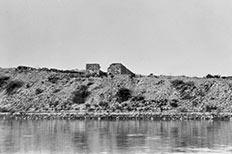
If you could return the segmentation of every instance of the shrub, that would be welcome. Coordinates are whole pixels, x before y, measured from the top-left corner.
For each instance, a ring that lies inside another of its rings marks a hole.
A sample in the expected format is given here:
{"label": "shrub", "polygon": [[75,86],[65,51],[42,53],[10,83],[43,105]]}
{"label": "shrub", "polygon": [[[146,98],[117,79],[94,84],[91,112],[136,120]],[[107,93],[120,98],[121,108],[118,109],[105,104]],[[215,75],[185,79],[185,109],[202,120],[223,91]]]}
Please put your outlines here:
{"label": "shrub", "polygon": [[53,107],[54,108],[58,106],[59,105],[59,101],[52,101],[49,103],[49,107]]}
{"label": "shrub", "polygon": [[209,74],[208,75],[207,73],[206,78],[213,78],[213,75]]}
{"label": "shrub", "polygon": [[56,93],[60,91],[60,89],[56,89],[52,92],[55,93]]}
{"label": "shrub", "polygon": [[214,75],[208,74],[207,73],[206,78],[221,78],[221,76],[219,75]]}
{"label": "shrub", "polygon": [[182,106],[179,108],[180,112],[188,112],[188,108],[186,106]]}
{"label": "shrub", "polygon": [[161,109],[160,110],[162,113],[164,109],[165,111],[165,106],[167,105],[168,101],[167,99],[162,99],[157,101],[156,102],[156,106]]}
{"label": "shrub", "polygon": [[193,81],[183,82],[185,81],[179,80],[174,80],[172,81],[171,82],[171,83],[174,88],[179,91],[181,99],[190,99],[195,98],[192,95],[193,88],[194,90],[196,87]]}
{"label": "shrub", "polygon": [[30,83],[26,84],[26,88],[30,88],[32,86],[29,84]]}
{"label": "shrub", "polygon": [[91,107],[91,104],[87,103],[86,102],[85,106],[87,109]]}
{"label": "shrub", "polygon": [[43,90],[39,88],[38,87],[35,91],[36,96],[37,95],[43,92]]}
{"label": "shrub", "polygon": [[22,87],[23,86],[23,82],[21,81],[12,81],[7,85],[6,90],[7,94],[10,95],[8,94],[13,94],[15,91],[16,90]]}
{"label": "shrub", "polygon": [[158,85],[164,84],[165,81],[164,80],[160,80],[160,81],[155,84]]}
{"label": "shrub", "polygon": [[130,76],[130,80],[131,79],[135,78],[137,76],[134,74],[130,74],[129,78]]}
{"label": "shrub", "polygon": [[0,78],[0,87],[1,87],[7,83],[7,79],[8,80],[11,78],[7,76],[3,76],[1,77]]}
{"label": "shrub", "polygon": [[89,86],[90,86],[95,83],[92,82],[90,82],[86,85]]}
{"label": "shrub", "polygon": [[215,106],[206,105],[205,110],[207,112],[211,112],[216,110],[219,109]]}
{"label": "shrub", "polygon": [[25,72],[34,70],[36,69],[31,67],[25,66],[18,66],[16,69],[17,72],[18,70],[21,74],[21,72]]}
{"label": "shrub", "polygon": [[220,78],[225,79],[230,79],[231,81],[232,77],[232,76],[223,76]]}
{"label": "shrub", "polygon": [[174,99],[170,102],[170,106],[173,108],[177,108],[179,105],[178,104],[178,100]]}
{"label": "shrub", "polygon": [[139,96],[135,96],[130,100],[135,101],[144,101],[145,99],[145,97],[141,95],[137,95]]}
{"label": "shrub", "polygon": [[54,84],[59,80],[59,76],[58,78],[56,75],[52,75],[48,77],[48,81]]}
{"label": "shrub", "polygon": [[117,102],[114,104],[115,111],[116,110],[122,110],[122,105]]}
{"label": "shrub", "polygon": [[120,88],[117,93],[116,95],[118,103],[119,102],[123,102],[129,100],[131,97],[131,90],[130,90],[126,88]]}
{"label": "shrub", "polygon": [[73,92],[73,96],[74,94],[72,101],[73,99],[73,102],[77,104],[81,104],[85,103],[86,98],[91,94],[89,93],[91,92],[87,91],[88,87],[84,85],[83,85],[81,86],[77,89],[77,90]]}
{"label": "shrub", "polygon": [[171,81],[172,86],[177,89],[179,89],[186,83],[181,80],[176,79],[176,80]]}
{"label": "shrub", "polygon": [[109,102],[101,101],[99,102],[99,106],[104,107],[108,107],[109,104],[107,103]]}
{"label": "shrub", "polygon": [[10,110],[5,107],[0,107],[0,112],[10,112],[8,111]]}
{"label": "shrub", "polygon": [[200,103],[200,102],[197,98],[195,101],[194,99],[191,103],[193,107],[197,107]]}

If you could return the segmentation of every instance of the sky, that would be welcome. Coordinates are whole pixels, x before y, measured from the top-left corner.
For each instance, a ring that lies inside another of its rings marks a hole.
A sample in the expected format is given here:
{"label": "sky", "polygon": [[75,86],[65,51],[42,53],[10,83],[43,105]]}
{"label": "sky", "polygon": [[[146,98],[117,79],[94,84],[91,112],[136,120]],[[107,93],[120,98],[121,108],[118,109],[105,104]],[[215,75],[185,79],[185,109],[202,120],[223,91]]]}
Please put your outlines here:
{"label": "sky", "polygon": [[85,63],[99,63],[105,72],[111,63],[118,62],[122,63],[135,73],[146,75],[152,73],[158,75],[171,75],[204,76],[209,74],[232,75],[232,32],[232,0],[0,0],[0,67],[16,67],[20,65],[36,67],[43,67],[63,69],[85,69]]}

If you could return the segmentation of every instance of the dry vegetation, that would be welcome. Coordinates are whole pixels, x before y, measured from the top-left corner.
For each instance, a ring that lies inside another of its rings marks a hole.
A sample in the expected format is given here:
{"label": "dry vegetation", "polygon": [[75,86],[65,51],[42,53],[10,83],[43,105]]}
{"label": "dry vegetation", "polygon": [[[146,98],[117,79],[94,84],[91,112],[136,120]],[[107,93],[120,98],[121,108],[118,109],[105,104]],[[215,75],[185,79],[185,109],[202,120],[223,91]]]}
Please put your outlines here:
{"label": "dry vegetation", "polygon": [[15,69],[0,69],[0,112],[34,112],[38,113],[45,112],[79,112],[83,111],[96,112],[131,112],[135,111],[158,112],[212,112],[217,113],[228,112],[232,112],[232,82],[231,78],[209,75],[204,78],[175,77],[165,76],[156,76],[152,75],[146,76],[137,76],[133,77],[129,76],[119,76],[109,77],[103,76],[98,77],[86,75],[86,77],[83,73],[45,69],[36,69],[24,67],[19,67]]}

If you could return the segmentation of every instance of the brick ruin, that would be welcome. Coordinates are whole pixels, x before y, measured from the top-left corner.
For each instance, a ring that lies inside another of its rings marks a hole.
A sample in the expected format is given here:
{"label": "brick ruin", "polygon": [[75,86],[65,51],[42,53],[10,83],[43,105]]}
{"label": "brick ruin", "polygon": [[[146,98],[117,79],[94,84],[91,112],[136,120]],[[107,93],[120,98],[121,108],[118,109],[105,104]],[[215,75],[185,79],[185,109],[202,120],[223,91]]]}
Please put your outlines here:
{"label": "brick ruin", "polygon": [[[108,75],[134,75],[134,73],[132,72],[123,65],[124,64],[118,63],[113,63],[108,67],[107,72]],[[100,64],[94,63],[90,64],[86,64],[86,72],[90,74],[103,75],[107,74],[106,73],[100,70],[101,66],[100,68]]]}
{"label": "brick ruin", "polygon": [[124,64],[118,63],[113,63],[108,67],[107,72],[109,75],[134,75],[134,73],[132,72],[123,65]]}
{"label": "brick ruin", "polygon": [[96,63],[91,63],[93,64],[86,64],[86,71],[91,74],[95,74],[100,75],[101,71],[100,69],[100,65]]}

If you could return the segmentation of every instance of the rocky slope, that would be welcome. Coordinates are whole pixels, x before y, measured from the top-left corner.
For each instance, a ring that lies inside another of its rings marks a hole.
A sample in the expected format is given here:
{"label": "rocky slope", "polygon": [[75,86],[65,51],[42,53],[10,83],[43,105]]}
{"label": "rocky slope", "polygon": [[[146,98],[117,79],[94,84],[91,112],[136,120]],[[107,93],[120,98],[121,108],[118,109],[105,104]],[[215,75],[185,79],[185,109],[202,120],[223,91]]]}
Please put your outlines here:
{"label": "rocky slope", "polygon": [[105,112],[131,112],[135,111],[158,112],[211,112],[219,113],[226,112],[232,112],[232,80],[228,78],[224,79],[220,78],[193,78],[181,76],[176,77],[172,76],[156,76],[152,75],[146,76],[142,76],[136,75],[135,77],[129,76],[112,76],[108,77],[104,76],[100,77],[95,77],[83,72],[67,71],[61,71],[53,69],[38,69],[23,67],[17,67],[19,68],[0,69],[0,112],[20,112],[43,113],[66,112],[74,112],[76,113],[84,111]]}

